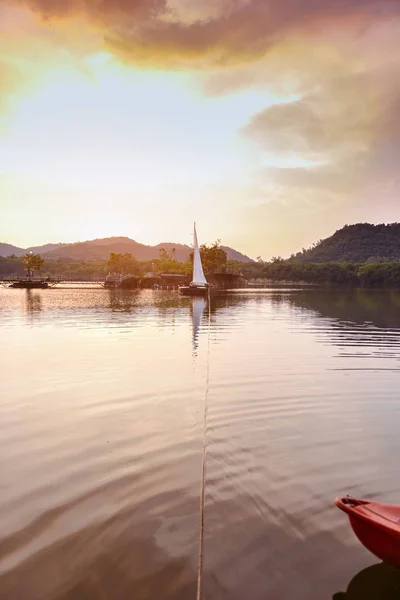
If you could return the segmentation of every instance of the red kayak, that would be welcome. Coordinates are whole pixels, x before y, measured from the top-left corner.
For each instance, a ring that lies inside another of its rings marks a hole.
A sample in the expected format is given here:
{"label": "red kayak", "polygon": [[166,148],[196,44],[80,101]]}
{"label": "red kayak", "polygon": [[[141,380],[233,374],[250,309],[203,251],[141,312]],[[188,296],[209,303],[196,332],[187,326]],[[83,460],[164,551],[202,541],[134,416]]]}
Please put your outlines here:
{"label": "red kayak", "polygon": [[360,500],[349,497],[335,499],[336,506],[348,514],[351,526],[356,536],[366,548],[376,556],[385,562],[395,567],[400,568],[400,506]]}

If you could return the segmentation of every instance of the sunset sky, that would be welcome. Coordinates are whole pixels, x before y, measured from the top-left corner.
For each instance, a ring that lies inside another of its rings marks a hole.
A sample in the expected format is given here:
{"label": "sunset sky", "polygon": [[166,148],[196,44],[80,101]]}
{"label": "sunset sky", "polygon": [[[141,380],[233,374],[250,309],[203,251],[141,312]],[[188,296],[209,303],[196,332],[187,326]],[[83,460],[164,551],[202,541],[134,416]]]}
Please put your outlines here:
{"label": "sunset sky", "polygon": [[217,239],[254,257],[286,256],[350,223],[400,221],[400,0],[0,0],[0,241],[22,246],[61,241],[65,242],[124,235],[148,245],[164,241],[191,243],[192,220],[196,220],[201,243]]}

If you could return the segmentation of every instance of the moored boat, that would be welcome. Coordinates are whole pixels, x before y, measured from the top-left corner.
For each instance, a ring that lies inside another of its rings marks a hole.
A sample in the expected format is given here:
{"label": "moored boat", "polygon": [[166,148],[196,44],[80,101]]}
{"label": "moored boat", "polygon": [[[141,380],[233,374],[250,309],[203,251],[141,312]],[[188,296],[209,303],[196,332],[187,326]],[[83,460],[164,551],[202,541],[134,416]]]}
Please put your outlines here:
{"label": "moored boat", "polygon": [[207,286],[198,286],[191,283],[187,286],[183,286],[179,287],[179,292],[184,295],[191,296],[200,297],[198,296],[203,297],[207,296],[209,291],[209,287]]}
{"label": "moored boat", "polygon": [[203,269],[196,231],[196,226],[194,223],[194,241],[192,282],[187,286],[183,286],[179,288],[181,294],[189,296],[205,296],[209,294],[209,285],[205,277]]}
{"label": "moored boat", "polygon": [[47,281],[41,281],[23,280],[19,280],[14,282],[8,287],[14,288],[29,289],[45,289],[49,287],[49,285]]}
{"label": "moored boat", "polygon": [[335,505],[347,514],[352,528],[359,541],[371,552],[380,559],[392,566],[400,569],[400,505],[394,505],[357,499],[349,497],[336,498]]}

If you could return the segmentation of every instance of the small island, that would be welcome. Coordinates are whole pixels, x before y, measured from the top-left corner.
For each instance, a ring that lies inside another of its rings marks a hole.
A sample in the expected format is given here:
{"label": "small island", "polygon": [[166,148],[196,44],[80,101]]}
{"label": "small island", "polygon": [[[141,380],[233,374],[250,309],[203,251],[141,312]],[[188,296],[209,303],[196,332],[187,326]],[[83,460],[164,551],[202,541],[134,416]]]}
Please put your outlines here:
{"label": "small island", "polygon": [[18,279],[11,283],[10,287],[14,288],[33,289],[42,289],[50,287],[48,281],[41,279],[34,279],[34,273],[40,271],[45,261],[39,254],[35,254],[31,251],[19,258],[26,271],[26,279]]}

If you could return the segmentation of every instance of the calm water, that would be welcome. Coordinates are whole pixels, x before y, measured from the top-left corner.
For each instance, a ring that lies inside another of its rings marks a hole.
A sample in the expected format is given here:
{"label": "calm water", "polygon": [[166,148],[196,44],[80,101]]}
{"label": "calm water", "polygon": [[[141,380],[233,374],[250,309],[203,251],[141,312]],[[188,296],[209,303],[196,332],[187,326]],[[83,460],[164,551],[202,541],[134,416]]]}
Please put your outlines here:
{"label": "calm water", "polygon": [[0,289],[0,354],[1,376],[0,413],[0,600],[99,600],[195,599],[196,589],[202,435],[208,361],[207,477],[205,490],[204,599],[243,600],[331,600],[359,571],[378,562],[356,542],[344,515],[332,506],[335,495],[346,494],[400,503],[400,399],[400,294],[395,292],[276,290],[236,293],[213,301],[210,312],[202,299],[183,299],[175,293],[58,289],[35,291]]}

